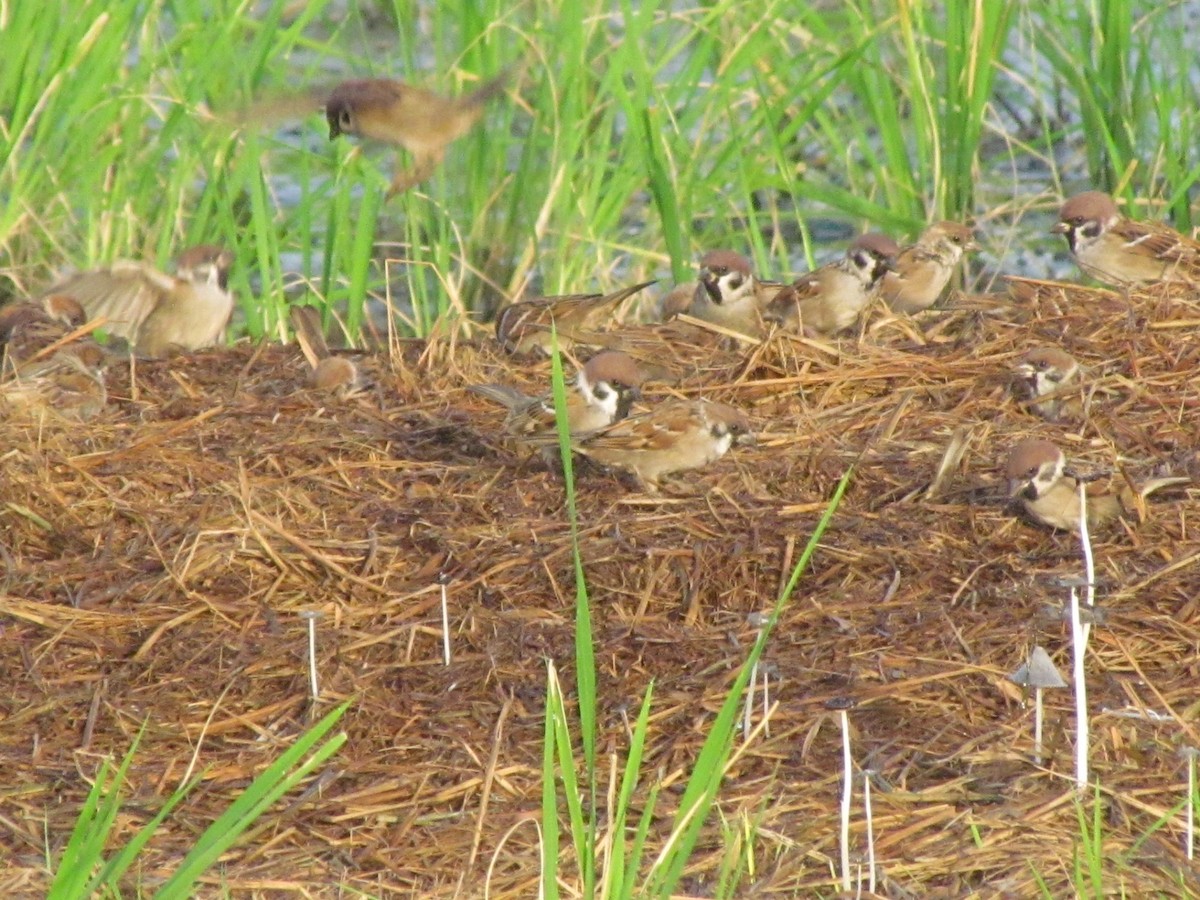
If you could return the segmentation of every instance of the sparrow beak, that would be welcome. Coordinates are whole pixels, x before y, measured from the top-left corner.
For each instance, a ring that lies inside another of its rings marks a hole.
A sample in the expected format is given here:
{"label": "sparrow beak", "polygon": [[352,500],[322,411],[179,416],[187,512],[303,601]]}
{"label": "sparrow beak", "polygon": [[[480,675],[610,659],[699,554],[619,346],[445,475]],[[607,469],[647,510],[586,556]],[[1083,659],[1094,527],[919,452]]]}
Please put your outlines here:
{"label": "sparrow beak", "polygon": [[717,284],[717,280],[709,270],[703,269],[700,274],[698,286],[694,298],[694,302],[701,302],[705,293],[711,301],[719,305],[722,303],[722,296]]}
{"label": "sparrow beak", "polygon": [[964,246],[964,252],[973,252],[980,251],[982,248],[980,244],[974,239],[970,239]]}
{"label": "sparrow beak", "polygon": [[1009,497],[1015,499],[1019,497],[1028,500],[1037,500],[1037,492],[1033,483],[1026,480],[1013,479],[1009,481]]}
{"label": "sparrow beak", "polygon": [[889,256],[890,257],[885,257],[880,260],[880,268],[885,272],[897,272],[897,263],[895,257]]}
{"label": "sparrow beak", "polygon": [[751,432],[743,432],[736,437],[735,442],[738,446],[757,446],[757,441],[756,436]]}
{"label": "sparrow beak", "polygon": [[1052,226],[1049,233],[1058,234],[1067,234],[1072,230],[1072,226],[1068,222],[1059,221]]}

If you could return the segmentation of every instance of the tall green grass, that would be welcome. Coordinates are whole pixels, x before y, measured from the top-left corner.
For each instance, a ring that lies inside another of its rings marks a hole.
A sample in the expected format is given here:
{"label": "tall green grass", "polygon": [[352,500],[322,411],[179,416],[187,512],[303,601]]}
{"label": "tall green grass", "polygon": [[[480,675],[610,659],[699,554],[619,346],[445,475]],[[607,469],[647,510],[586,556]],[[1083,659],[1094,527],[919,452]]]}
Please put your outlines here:
{"label": "tall green grass", "polygon": [[[910,236],[931,218],[983,216],[977,188],[1003,183],[1025,155],[1051,164],[1043,184],[1017,184],[1010,208],[1089,185],[1163,199],[1182,226],[1192,221],[1187,198],[1200,170],[1193,148],[1198,85],[1181,6],[1116,0],[937,4],[868,0],[818,5],[799,0],[623,3],[480,0],[435,8],[392,2],[381,20],[356,3],[339,19],[324,0],[303,4],[241,0],[52,1],[9,5],[0,78],[4,130],[1,235],[9,294],[35,290],[58,268],[132,255],[164,263],[186,242],[221,242],[239,250],[234,278],[248,334],[284,334],[285,289],[337,311],[356,336],[368,298],[390,299],[405,331],[425,334],[441,316],[481,315],[528,286],[548,292],[585,290],[641,277],[684,278],[702,249],[726,245],[750,251],[766,274],[783,275],[840,250],[847,233],[870,227]],[[520,68],[507,97],[492,103],[483,124],[450,148],[446,164],[421,187],[384,204],[395,151],[327,139],[319,111],[289,125],[232,128],[219,117],[262,96],[357,76],[396,75],[453,95],[515,63]],[[840,235],[814,222],[844,222]],[[1082,156],[1054,152],[1078,146]]]}

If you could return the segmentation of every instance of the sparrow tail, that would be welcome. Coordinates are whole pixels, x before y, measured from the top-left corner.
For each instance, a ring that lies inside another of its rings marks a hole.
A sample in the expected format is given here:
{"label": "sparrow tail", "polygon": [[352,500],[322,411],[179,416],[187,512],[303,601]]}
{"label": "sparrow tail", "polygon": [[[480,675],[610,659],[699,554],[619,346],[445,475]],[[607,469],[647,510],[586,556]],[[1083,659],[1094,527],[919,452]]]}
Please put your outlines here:
{"label": "sparrow tail", "polygon": [[519,406],[530,399],[527,395],[507,385],[495,383],[487,384],[470,385],[467,389],[473,392],[502,405],[511,410]]}

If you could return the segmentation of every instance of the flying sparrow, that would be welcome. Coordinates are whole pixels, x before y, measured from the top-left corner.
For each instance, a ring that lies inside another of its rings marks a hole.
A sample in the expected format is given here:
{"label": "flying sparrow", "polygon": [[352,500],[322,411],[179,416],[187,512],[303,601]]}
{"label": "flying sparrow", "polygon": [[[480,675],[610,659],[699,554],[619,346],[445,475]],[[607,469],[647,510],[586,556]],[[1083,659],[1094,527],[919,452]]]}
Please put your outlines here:
{"label": "flying sparrow", "polygon": [[48,412],[72,421],[88,421],[104,410],[107,398],[103,372],[107,357],[103,349],[89,340],[61,347],[50,356],[16,370],[10,379],[0,381],[0,405],[29,413]]}
{"label": "flying sparrow", "polygon": [[[1083,478],[1068,470],[1065,456],[1056,445],[1044,439],[1027,439],[1014,446],[1008,458],[1006,468],[1010,496],[1021,500],[1025,509],[1034,520],[1049,527],[1079,532],[1081,519],[1078,489]],[[1135,488],[1126,482],[1115,491],[1104,492],[1100,484],[1092,484],[1087,487],[1087,518],[1089,529],[1103,526],[1128,513],[1135,513],[1144,499],[1155,491],[1168,486],[1186,483],[1191,479],[1182,476],[1151,480]]]}
{"label": "flying sparrow", "polygon": [[[636,362],[624,353],[605,351],[591,358],[577,374],[572,389],[566,393],[568,426],[572,435],[578,437],[594,432],[626,417],[644,379]],[[509,410],[504,423],[506,432],[525,443],[544,446],[551,446],[558,441],[554,397],[550,394],[539,397],[530,397],[507,385],[499,384],[470,385],[470,390],[505,406]]]}
{"label": "flying sparrow", "polygon": [[706,253],[700,260],[699,278],[686,309],[679,309],[679,297],[669,295],[664,304],[664,314],[668,316],[674,313],[686,312],[694,317],[743,334],[759,337],[765,333],[762,312],[783,287],[780,283],[762,282],[754,275],[750,259],[732,250],[714,250]]}
{"label": "flying sparrow", "polygon": [[933,306],[942,294],[965,253],[979,249],[972,229],[959,223],[944,221],[929,226],[914,244],[902,248],[896,256],[894,270],[884,274],[880,287],[881,294],[894,311],[912,314]]}
{"label": "flying sparrow", "polygon": [[326,340],[318,311],[312,306],[292,306],[289,315],[297,342],[311,369],[310,384],[317,390],[345,397],[356,392],[361,385],[358,369],[352,360],[344,356],[333,355],[330,351]]}
{"label": "flying sparrow", "polygon": [[228,270],[233,258],[229,251],[210,245],[202,245],[185,250],[177,259],[175,276],[167,275],[141,262],[119,261],[107,267],[76,273],[50,288],[46,295],[64,295],[78,302],[90,319],[105,317],[104,328],[109,334],[127,339],[139,355],[155,357],[162,356],[172,349],[194,350],[210,346],[222,338],[233,311],[233,297],[227,288]]}
{"label": "flying sparrow", "polygon": [[606,317],[610,317],[615,309],[622,301],[655,282],[646,281],[605,294],[575,294],[533,298],[513,303],[500,311],[496,320],[496,338],[509,353],[527,353],[539,350],[548,355],[552,352],[551,325],[556,329],[559,349],[569,349],[576,343],[571,334],[595,330]]}
{"label": "flying sparrow", "polygon": [[661,478],[668,474],[702,467],[719,459],[735,443],[740,445],[753,444],[755,440],[748,420],[742,412],[729,406],[705,400],[686,400],[674,399],[663,402],[646,413],[629,417],[572,443],[576,450],[602,464],[618,466],[632,471],[643,485],[655,491]]}
{"label": "flying sparrow", "polygon": [[1015,368],[1014,392],[1033,413],[1048,421],[1055,422],[1080,419],[1083,414],[1079,381],[1082,371],[1075,359],[1063,350],[1055,347],[1039,347],[1025,354]]}
{"label": "flying sparrow", "polygon": [[1130,284],[1167,281],[1176,282],[1200,282],[1200,243],[1161,223],[1136,221],[1122,217],[1113,199],[1101,191],[1088,191],[1070,198],[1061,208],[1058,221],[1051,231],[1064,235],[1077,262],[1084,271],[1101,281],[1119,287]]}
{"label": "flying sparrow", "polygon": [[398,167],[387,194],[389,198],[425,181],[442,161],[448,145],[466,133],[481,118],[486,102],[503,92],[510,73],[505,72],[468,94],[453,99],[391,79],[365,79],[345,82],[335,87],[324,102],[331,141],[343,134],[398,144],[413,155],[413,167],[406,171]]}
{"label": "flying sparrow", "polygon": [[804,275],[782,290],[771,303],[765,317],[779,323],[785,330],[826,335],[837,333],[853,325],[872,299],[879,281],[885,273],[892,270],[898,247],[894,241],[880,234],[864,234],[853,242],[844,257]]}

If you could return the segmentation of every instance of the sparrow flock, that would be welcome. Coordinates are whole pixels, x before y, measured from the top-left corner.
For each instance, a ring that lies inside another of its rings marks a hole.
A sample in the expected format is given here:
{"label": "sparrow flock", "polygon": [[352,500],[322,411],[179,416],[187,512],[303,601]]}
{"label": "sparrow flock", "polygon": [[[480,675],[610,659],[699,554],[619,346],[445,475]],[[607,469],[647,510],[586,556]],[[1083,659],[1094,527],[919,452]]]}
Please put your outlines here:
{"label": "sparrow flock", "polygon": [[[617,325],[627,301],[654,283],[642,282],[613,292],[520,299],[498,312],[495,336],[504,353],[516,356],[560,351],[582,361],[567,392],[565,418],[572,449],[597,463],[626,470],[647,490],[657,490],[664,476],[710,465],[736,446],[755,442],[752,426],[743,410],[676,392],[639,408],[643,386],[657,382],[668,392],[685,379],[702,378],[706,363],[725,370],[755,345],[777,333],[803,340],[835,338],[861,326],[876,306],[903,317],[930,311],[944,295],[967,253],[980,249],[971,226],[943,220],[930,225],[907,247],[881,234],[865,233],[851,243],[844,256],[787,282],[761,278],[747,257],[731,249],[713,249],[701,256],[696,280],[675,286],[661,297],[659,321]],[[200,245],[181,252],[170,275],[141,262],[119,262],[66,277],[33,299],[0,308],[0,410],[45,412],[81,422],[100,415],[108,401],[103,374],[117,344],[100,345],[90,335],[99,328],[140,358],[194,351],[222,342],[235,305],[227,279],[233,256],[227,249]],[[242,123],[323,110],[331,141],[345,134],[397,145],[412,155],[411,169],[398,168],[387,193],[389,197],[429,178],[449,144],[469,131],[510,80],[507,72],[454,99],[391,79],[355,80],[258,104],[238,114]],[[1125,218],[1109,195],[1089,190],[1064,202],[1056,226],[1083,272],[1120,289],[1152,283],[1200,283],[1200,243],[1161,224]],[[1082,494],[1089,524],[1100,526],[1140,509],[1149,493],[1182,481],[1165,477],[1137,487],[1128,482],[1106,491],[1076,473],[1055,443],[1039,438],[1014,445],[1004,466],[1010,494],[1034,521],[1055,529],[1080,530]],[[1028,413],[1065,428],[1086,420],[1091,399],[1084,369],[1061,347],[1032,348],[1013,366],[1011,389]],[[503,431],[513,442],[551,459],[560,439],[553,395],[530,396],[505,382],[471,385],[470,390],[504,408]],[[316,309],[294,307],[291,322],[310,369],[309,386],[346,399],[363,388],[361,373],[348,356],[329,352]]]}

